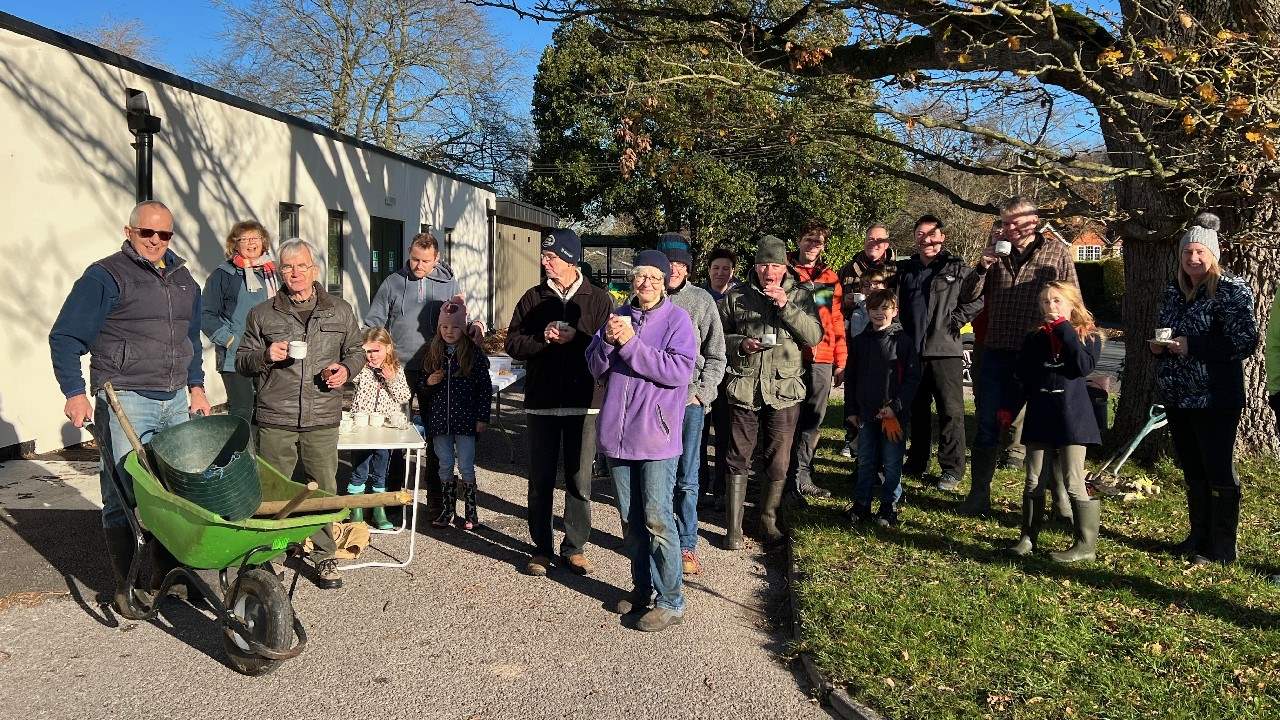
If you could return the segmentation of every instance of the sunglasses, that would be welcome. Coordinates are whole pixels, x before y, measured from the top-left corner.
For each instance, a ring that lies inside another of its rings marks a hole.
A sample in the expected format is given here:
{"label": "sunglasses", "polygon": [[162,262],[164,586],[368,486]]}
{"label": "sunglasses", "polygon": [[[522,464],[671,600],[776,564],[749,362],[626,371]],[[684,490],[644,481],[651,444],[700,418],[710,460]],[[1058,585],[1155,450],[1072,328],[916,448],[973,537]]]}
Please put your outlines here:
{"label": "sunglasses", "polygon": [[165,242],[169,242],[175,233],[172,231],[164,231],[141,227],[132,227],[142,239],[148,239],[157,234],[161,240]]}

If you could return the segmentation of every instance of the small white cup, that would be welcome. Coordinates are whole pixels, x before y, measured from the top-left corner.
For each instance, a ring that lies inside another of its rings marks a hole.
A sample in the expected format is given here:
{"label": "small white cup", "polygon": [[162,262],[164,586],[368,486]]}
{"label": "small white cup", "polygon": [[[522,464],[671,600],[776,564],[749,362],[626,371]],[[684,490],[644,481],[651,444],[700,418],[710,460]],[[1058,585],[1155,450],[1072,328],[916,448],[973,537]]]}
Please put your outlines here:
{"label": "small white cup", "polygon": [[762,346],[767,347],[773,347],[777,345],[777,333],[763,333],[760,340]]}
{"label": "small white cup", "polygon": [[376,428],[382,427],[385,425],[386,417],[383,413],[368,413],[368,426]]}
{"label": "small white cup", "polygon": [[357,427],[369,426],[370,417],[369,413],[359,412],[355,412],[352,417],[354,425]]}
{"label": "small white cup", "polygon": [[619,315],[615,317],[617,317],[623,321],[626,325],[631,326],[632,324],[632,318],[628,315]]}
{"label": "small white cup", "polygon": [[1168,341],[1172,339],[1172,328],[1155,328],[1155,339],[1158,341]]}
{"label": "small white cup", "polygon": [[851,294],[851,298],[852,302],[857,303],[864,303],[866,300],[866,295],[860,292],[856,292]]}
{"label": "small white cup", "polygon": [[288,345],[288,357],[295,359],[302,359],[306,358],[308,349],[308,343],[305,341],[296,341],[290,341]]}
{"label": "small white cup", "polygon": [[1010,255],[1012,250],[1012,245],[1010,241],[1004,240],[997,240],[994,245],[994,254],[1001,257],[1006,257]]}
{"label": "small white cup", "polygon": [[568,331],[572,328],[569,323],[565,321],[557,321],[556,325],[559,332],[563,333]]}
{"label": "small white cup", "polygon": [[388,413],[386,421],[387,426],[398,429],[407,426],[407,418],[403,412]]}
{"label": "small white cup", "polygon": [[346,434],[352,432],[354,429],[355,425],[353,420],[349,418],[345,418],[340,422],[339,429],[340,434]]}

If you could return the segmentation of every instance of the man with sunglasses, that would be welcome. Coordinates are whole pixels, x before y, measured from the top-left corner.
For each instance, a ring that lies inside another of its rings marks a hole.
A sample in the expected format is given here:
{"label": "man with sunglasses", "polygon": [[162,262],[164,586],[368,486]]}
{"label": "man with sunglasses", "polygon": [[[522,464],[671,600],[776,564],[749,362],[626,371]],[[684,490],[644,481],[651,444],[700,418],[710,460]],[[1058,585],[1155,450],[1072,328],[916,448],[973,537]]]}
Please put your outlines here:
{"label": "man with sunglasses", "polygon": [[[112,458],[112,464],[101,468],[102,523],[116,581],[115,605],[122,614],[128,612],[124,599],[125,581],[133,558],[134,541],[127,517],[133,499],[119,497],[109,472],[125,479],[123,459],[132,448],[101,388],[111,382],[137,434],[145,442],[157,431],[186,421],[193,414],[207,414],[211,408],[205,395],[200,334],[201,305],[200,289],[181,258],[168,247],[173,236],[173,216],[163,203],[148,200],[135,206],[124,229],[125,241],[120,251],[92,264],[74,284],[49,334],[53,370],[66,400],[63,413],[77,429],[92,421],[97,427],[103,456]],[[91,355],[88,388],[81,372],[80,357]]]}

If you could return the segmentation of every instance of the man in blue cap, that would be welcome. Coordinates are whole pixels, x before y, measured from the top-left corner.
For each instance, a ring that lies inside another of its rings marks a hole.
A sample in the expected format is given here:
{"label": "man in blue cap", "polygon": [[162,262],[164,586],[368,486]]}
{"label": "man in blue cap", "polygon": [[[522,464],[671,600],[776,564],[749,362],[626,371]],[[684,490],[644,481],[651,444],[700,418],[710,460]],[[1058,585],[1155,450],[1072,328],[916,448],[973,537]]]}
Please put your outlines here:
{"label": "man in blue cap", "polygon": [[581,259],[581,243],[575,231],[567,228],[546,228],[541,245],[541,264],[547,279],[527,291],[518,302],[509,325],[505,348],[509,355],[526,363],[525,396],[529,457],[528,526],[536,551],[524,568],[527,575],[546,576],[553,557],[552,502],[559,463],[563,456],[565,485],[564,536],[560,550],[562,564],[576,574],[587,575],[594,569],[584,552],[591,530],[591,468],[596,452],[596,418],[603,397],[587,367],[585,351],[594,333],[606,322],[614,306],[608,291],[591,285],[576,266]]}

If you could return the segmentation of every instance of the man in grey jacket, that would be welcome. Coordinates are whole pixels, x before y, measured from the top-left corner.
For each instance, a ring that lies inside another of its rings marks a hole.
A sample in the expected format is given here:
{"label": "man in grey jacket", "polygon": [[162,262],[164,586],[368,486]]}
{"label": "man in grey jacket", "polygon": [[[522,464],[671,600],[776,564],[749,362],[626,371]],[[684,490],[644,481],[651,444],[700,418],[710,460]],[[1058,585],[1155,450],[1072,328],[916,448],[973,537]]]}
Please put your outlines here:
{"label": "man in grey jacket", "polygon": [[667,281],[668,297],[675,305],[684,309],[692,319],[698,340],[698,352],[686,407],[682,435],[682,452],[675,466],[674,497],[675,516],[679,532],[684,573],[693,576],[701,571],[696,553],[697,533],[697,505],[700,483],[699,475],[703,427],[708,409],[717,396],[719,385],[724,376],[726,361],[723,327],[715,302],[707,291],[687,281],[694,267],[689,251],[672,243],[664,252],[672,265]]}
{"label": "man in grey jacket", "polygon": [[[341,418],[343,385],[365,367],[362,337],[352,308],[340,298],[326,293],[316,280],[320,275],[316,249],[306,241],[296,239],[285,242],[280,249],[282,291],[269,301],[257,305],[247,316],[245,334],[236,354],[236,371],[255,380],[255,420],[259,429],[258,444],[260,457],[288,478],[292,476],[300,456],[308,479],[329,493],[337,494],[338,428]],[[316,566],[316,585],[328,589],[341,587],[342,580],[333,557],[336,545],[325,529],[311,536],[316,548],[311,557]],[[305,346],[290,348],[293,341],[303,341]]]}
{"label": "man in grey jacket", "polygon": [[[437,239],[431,233],[420,233],[412,238],[406,264],[384,280],[376,292],[363,323],[368,328],[384,327],[390,331],[395,341],[397,353],[404,364],[410,384],[422,365],[422,354],[436,330],[440,308],[454,297],[461,301],[459,285],[451,268],[440,261]],[[473,320],[468,328],[473,337],[484,334],[484,324]]]}

